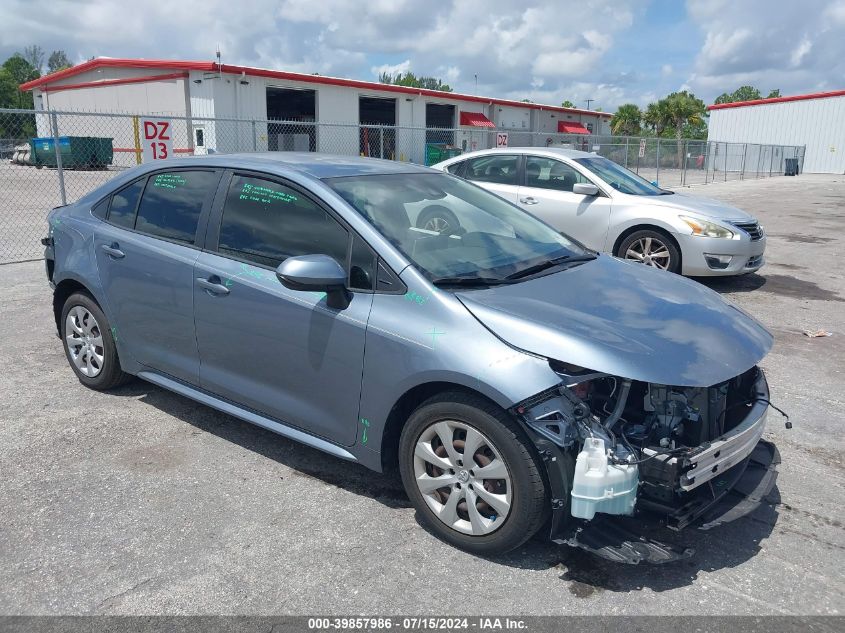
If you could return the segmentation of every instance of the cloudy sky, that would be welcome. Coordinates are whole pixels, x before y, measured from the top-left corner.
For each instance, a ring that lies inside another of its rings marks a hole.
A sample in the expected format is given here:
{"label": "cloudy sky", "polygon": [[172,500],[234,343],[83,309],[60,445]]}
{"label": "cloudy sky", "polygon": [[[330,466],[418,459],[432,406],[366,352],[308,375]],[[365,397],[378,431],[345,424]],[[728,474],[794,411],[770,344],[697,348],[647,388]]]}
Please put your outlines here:
{"label": "cloudy sky", "polygon": [[74,63],[96,56],[211,60],[218,45],[224,62],[371,80],[383,69],[438,76],[458,91],[547,103],[570,100],[583,107],[587,98],[607,111],[629,100],[643,105],[674,90],[688,88],[709,103],[720,93],[750,83],[765,93],[774,88],[792,94],[845,88],[845,0],[413,0],[140,0],[133,3],[110,0],[3,0],[0,4],[0,60],[32,43],[48,51],[63,48]]}

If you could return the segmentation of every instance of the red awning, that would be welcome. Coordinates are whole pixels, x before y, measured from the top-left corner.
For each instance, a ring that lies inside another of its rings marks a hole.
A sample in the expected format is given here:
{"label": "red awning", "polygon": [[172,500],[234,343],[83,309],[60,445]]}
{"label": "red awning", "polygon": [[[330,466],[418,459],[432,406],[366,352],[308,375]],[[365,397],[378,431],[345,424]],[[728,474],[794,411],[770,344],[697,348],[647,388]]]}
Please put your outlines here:
{"label": "red awning", "polygon": [[577,134],[590,134],[589,130],[582,125],[581,123],[577,122],[572,122],[558,121],[558,133]]}
{"label": "red awning", "polygon": [[481,113],[473,112],[460,112],[460,126],[467,126],[493,128],[495,127],[494,123]]}

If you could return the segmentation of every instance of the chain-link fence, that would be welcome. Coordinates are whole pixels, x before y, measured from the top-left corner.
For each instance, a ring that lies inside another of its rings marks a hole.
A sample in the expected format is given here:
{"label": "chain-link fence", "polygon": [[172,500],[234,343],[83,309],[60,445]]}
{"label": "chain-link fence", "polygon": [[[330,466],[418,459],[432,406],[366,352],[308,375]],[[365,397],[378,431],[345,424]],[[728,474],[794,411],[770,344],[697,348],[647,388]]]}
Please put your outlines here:
{"label": "chain-link fence", "polygon": [[[311,151],[347,155],[358,155],[430,165],[463,152],[496,147],[506,142],[507,146],[559,147],[598,153],[665,187],[784,174],[793,161],[799,171],[803,163],[803,147],[589,135],[576,135],[466,127],[456,129],[292,121],[191,118],[171,116],[13,110],[0,110],[0,264],[42,257],[39,240],[45,233],[45,216],[52,207],[72,202],[112,178],[117,173],[165,153],[176,157],[216,153],[275,151]],[[165,137],[158,146],[158,136]]]}

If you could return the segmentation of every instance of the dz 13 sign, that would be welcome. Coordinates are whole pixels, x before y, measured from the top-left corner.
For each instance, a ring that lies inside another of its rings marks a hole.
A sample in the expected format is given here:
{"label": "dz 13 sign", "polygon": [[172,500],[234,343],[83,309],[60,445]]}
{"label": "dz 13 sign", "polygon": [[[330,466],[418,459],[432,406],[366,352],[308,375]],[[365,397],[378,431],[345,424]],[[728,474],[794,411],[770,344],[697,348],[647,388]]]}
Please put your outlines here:
{"label": "dz 13 sign", "polygon": [[141,135],[141,140],[143,155],[143,162],[147,162],[166,159],[172,157],[173,152],[172,147],[172,128],[170,120],[140,119]]}

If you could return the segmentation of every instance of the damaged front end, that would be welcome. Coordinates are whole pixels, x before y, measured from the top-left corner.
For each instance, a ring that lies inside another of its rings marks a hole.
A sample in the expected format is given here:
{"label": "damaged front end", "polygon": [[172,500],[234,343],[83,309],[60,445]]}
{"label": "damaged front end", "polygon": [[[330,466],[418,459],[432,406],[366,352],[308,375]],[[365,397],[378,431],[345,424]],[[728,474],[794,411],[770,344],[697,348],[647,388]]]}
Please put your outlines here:
{"label": "damaged front end", "polygon": [[708,387],[680,387],[629,380],[550,360],[551,367],[563,378],[560,385],[519,403],[512,410],[531,435],[545,463],[552,497],[552,538],[555,542],[583,548],[618,562],[666,562],[691,555],[691,551],[648,540],[645,522],[639,528],[634,520],[615,520],[630,515],[644,521],[655,520],[675,531],[695,524],[702,530],[745,516],[756,507],[774,487],[779,459],[775,447],[762,439],[769,405],[768,387],[762,371],[756,366],[731,379]]}

